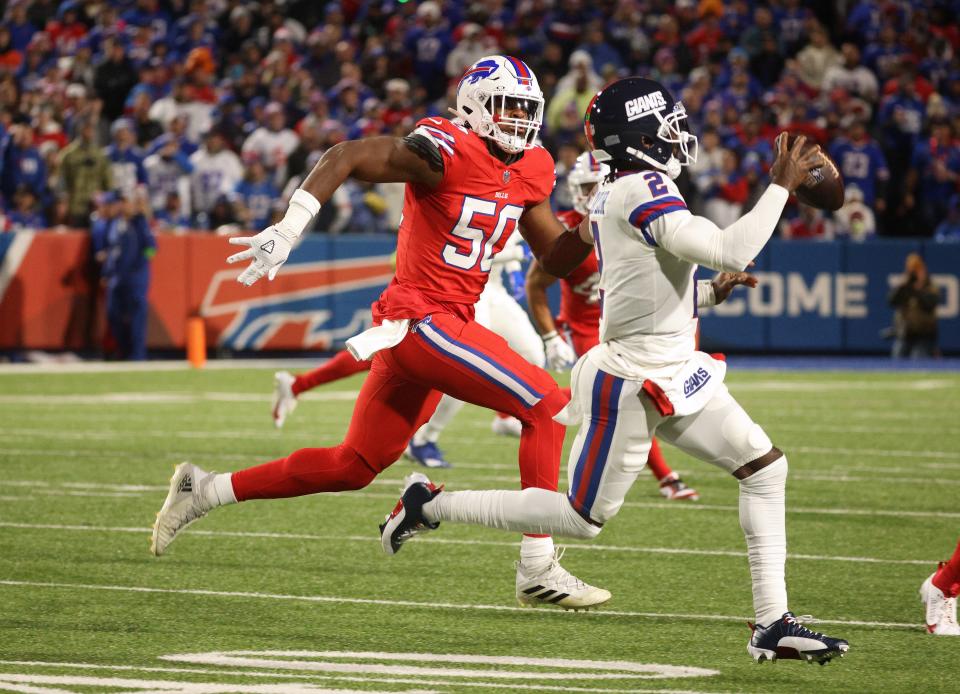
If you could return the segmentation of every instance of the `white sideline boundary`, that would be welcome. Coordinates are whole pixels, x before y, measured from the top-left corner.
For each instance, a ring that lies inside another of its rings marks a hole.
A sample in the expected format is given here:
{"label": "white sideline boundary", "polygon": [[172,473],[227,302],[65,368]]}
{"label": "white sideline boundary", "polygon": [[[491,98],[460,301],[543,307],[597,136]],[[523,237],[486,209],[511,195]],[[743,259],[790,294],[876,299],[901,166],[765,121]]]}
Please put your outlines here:
{"label": "white sideline boundary", "polygon": [[[380,543],[375,536],[327,535],[296,533],[199,530],[192,528],[187,532],[192,536],[220,538],[233,537],[238,538],[300,540],[344,542]],[[641,547],[565,542],[560,542],[567,549],[624,553],[734,557],[747,557],[747,552],[736,550],[703,550],[683,548]],[[147,534],[152,530],[148,527],[98,526],[57,524],[40,524],[9,522],[0,522],[0,528],[37,530],[76,531]],[[815,555],[788,553],[788,559],[897,565],[936,566],[936,560],[897,559],[828,555]],[[518,542],[486,540],[459,540],[429,536],[423,542],[452,545],[487,546],[517,548]]]}
{"label": "white sideline boundary", "polygon": [[[695,621],[748,622],[751,617],[726,615],[604,610],[592,610],[581,613],[557,610],[534,610],[525,607],[500,605],[426,602],[320,595],[277,594],[242,591],[224,591],[204,589],[172,588],[55,582],[24,581],[0,578],[0,586],[158,594],[251,599],[333,604],[348,604],[393,607],[407,607],[434,610],[460,610],[506,612],[528,615],[554,615],[569,619],[604,617],[634,617],[656,619],[678,619]],[[867,627],[885,629],[900,629],[919,630],[923,628],[921,624],[856,620],[818,619],[817,624]]]}

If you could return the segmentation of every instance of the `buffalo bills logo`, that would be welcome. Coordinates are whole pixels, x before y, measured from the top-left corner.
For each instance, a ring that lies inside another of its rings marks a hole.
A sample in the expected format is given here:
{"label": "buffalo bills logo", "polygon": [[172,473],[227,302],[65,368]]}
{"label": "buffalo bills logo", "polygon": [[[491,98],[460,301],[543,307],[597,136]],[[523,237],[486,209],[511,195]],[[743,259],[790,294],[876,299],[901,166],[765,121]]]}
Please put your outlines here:
{"label": "buffalo bills logo", "polygon": [[475,84],[480,80],[489,77],[496,72],[499,67],[498,63],[493,60],[485,60],[479,62],[466,71],[461,80],[461,84],[466,81],[469,84]]}

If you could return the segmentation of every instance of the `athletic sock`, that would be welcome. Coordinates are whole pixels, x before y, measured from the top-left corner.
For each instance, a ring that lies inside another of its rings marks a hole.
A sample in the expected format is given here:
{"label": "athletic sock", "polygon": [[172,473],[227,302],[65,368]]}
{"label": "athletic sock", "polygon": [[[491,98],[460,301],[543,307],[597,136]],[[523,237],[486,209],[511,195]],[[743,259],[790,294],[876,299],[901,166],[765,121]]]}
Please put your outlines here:
{"label": "athletic sock", "polygon": [[785,486],[788,468],[786,457],[782,457],[740,482],[739,509],[740,523],[746,539],[752,583],[753,600],[757,624],[766,626],[777,620],[788,610],[785,580],[786,539],[785,524]]}
{"label": "athletic sock", "polygon": [[946,597],[956,597],[960,591],[960,542],[950,559],[941,565],[931,581]]}
{"label": "athletic sock", "polygon": [[673,472],[669,465],[664,458],[657,440],[654,438],[651,442],[651,448],[648,457],[647,464],[657,480],[661,481]]}
{"label": "athletic sock", "polygon": [[370,370],[370,361],[358,361],[347,351],[342,351],[336,354],[321,366],[306,373],[297,375],[292,385],[292,391],[295,396],[323,384],[342,379],[359,372]]}
{"label": "athletic sock", "polygon": [[555,549],[552,537],[548,536],[539,536],[523,535],[520,550],[520,565],[525,575],[530,576],[538,575],[547,569],[554,559]]}
{"label": "athletic sock", "polygon": [[206,500],[211,508],[224,505],[232,504],[237,502],[232,483],[232,473],[215,473],[211,482],[204,487],[203,493]]}

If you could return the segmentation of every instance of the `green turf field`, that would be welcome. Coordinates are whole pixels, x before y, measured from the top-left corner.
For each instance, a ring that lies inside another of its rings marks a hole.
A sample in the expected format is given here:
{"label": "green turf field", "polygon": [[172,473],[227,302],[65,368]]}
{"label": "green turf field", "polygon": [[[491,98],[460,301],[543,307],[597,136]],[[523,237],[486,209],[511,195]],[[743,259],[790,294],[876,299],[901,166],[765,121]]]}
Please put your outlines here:
{"label": "green turf field", "polygon": [[[728,376],[732,391],[790,458],[788,491],[789,581],[792,610],[821,618],[819,629],[851,641],[848,657],[823,667],[788,661],[757,666],[745,652],[751,604],[745,547],[736,516],[737,485],[721,473],[665,446],[666,457],[703,496],[697,505],[662,501],[650,476],[642,477],[621,513],[592,544],[570,543],[563,565],[615,595],[603,610],[587,613],[517,608],[513,596],[517,536],[449,524],[389,559],[380,550],[376,524],[392,506],[411,463],[402,460],[363,492],[244,504],[217,511],[188,530],[160,560],[148,554],[149,530],[174,464],[187,459],[212,469],[231,470],[279,457],[296,448],[338,443],[346,424],[360,377],[327,386],[306,397],[283,431],[274,431],[269,416],[270,370],[0,374],[0,692],[233,692],[402,691],[955,692],[960,671],[960,639],[926,635],[916,588],[958,541],[960,518],[960,374],[739,373]],[[437,477],[452,489],[515,486],[517,442],[489,434],[490,413],[468,406],[441,441],[456,467]]]}

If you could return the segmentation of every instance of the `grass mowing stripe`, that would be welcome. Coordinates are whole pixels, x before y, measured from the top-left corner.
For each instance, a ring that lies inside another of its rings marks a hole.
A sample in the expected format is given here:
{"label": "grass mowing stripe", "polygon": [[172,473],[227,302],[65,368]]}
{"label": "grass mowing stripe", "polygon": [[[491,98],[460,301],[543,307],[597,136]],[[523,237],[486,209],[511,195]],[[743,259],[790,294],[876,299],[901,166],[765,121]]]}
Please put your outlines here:
{"label": "grass mowing stripe", "polygon": [[[166,594],[207,597],[248,598],[268,600],[350,604],[421,608],[433,610],[474,610],[543,615],[560,615],[577,611],[563,610],[537,610],[526,607],[498,605],[449,603],[343,597],[337,596],[277,594],[240,591],[224,591],[201,589],[181,589],[134,586],[28,581],[9,579],[0,579],[0,586],[21,587]],[[633,617],[659,619],[676,619],[697,621],[747,622],[753,617],[707,614],[669,613],[603,610],[585,610],[585,614],[591,617]],[[816,623],[886,629],[903,629],[918,630],[922,628],[920,624],[841,619],[818,619]]]}
{"label": "grass mowing stripe", "polygon": [[[626,553],[737,557],[747,557],[747,552],[738,550],[703,550],[684,548],[638,547],[557,541],[569,549]],[[374,536],[326,535],[294,533],[234,531],[208,531],[192,528],[188,531],[191,536],[251,538],[348,542],[380,542]],[[152,530],[149,526],[138,527],[19,523],[15,522],[0,522],[0,527],[15,529],[38,530],[55,530],[149,534]],[[890,559],[867,557],[798,554],[790,553],[788,559],[900,565],[912,565],[931,566],[936,564],[936,560]],[[430,536],[419,541],[440,544],[477,546],[518,547],[518,542],[483,540],[462,540],[441,538]]]}

